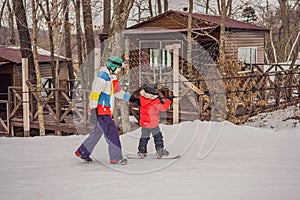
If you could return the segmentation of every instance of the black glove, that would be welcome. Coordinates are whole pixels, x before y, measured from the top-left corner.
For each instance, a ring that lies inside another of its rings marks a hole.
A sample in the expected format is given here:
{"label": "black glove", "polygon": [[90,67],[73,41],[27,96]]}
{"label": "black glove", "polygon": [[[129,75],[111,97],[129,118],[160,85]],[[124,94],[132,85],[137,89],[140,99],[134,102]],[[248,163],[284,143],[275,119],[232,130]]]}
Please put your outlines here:
{"label": "black glove", "polygon": [[167,99],[170,99],[168,100],[173,101],[174,98],[176,98],[172,95],[170,96],[168,96]]}
{"label": "black glove", "polygon": [[130,103],[134,103],[139,104],[140,102],[139,103],[139,98],[137,98],[133,95],[132,94],[129,100]]}

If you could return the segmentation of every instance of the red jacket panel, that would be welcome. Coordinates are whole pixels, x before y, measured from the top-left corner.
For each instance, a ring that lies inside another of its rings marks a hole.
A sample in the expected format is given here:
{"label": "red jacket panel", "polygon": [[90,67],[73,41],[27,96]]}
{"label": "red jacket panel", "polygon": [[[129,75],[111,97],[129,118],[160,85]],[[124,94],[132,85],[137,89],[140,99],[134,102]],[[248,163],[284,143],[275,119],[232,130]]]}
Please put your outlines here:
{"label": "red jacket panel", "polygon": [[154,128],[158,126],[159,124],[159,119],[160,117],[159,112],[164,111],[166,111],[172,102],[168,99],[167,98],[163,104],[162,104],[158,98],[150,99],[152,98],[147,98],[141,95],[140,98],[140,124],[142,127],[149,128]]}

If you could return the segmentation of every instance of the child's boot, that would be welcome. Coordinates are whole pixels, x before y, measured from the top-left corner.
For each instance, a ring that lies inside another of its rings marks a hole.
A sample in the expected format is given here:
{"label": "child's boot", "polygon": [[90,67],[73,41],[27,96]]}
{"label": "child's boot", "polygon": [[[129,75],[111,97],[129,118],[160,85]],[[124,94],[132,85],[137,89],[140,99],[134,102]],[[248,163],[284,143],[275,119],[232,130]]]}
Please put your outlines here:
{"label": "child's boot", "polygon": [[157,147],[156,149],[157,153],[156,155],[158,159],[162,158],[164,156],[168,156],[169,154],[169,153],[165,148],[161,147]]}
{"label": "child's boot", "polygon": [[139,146],[138,149],[138,157],[141,159],[145,158],[147,155],[147,151],[146,147],[142,146]]}

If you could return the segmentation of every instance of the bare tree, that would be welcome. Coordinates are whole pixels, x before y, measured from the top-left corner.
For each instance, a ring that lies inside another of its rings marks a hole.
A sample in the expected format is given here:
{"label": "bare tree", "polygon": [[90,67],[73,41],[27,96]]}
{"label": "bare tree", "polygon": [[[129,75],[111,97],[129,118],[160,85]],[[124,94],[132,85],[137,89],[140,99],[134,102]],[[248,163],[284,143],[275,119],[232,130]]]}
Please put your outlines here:
{"label": "bare tree", "polygon": [[1,7],[0,14],[0,27],[2,27],[2,20],[4,12],[5,6],[8,0],[4,0],[4,1]]}
{"label": "bare tree", "polygon": [[91,4],[91,0],[82,0],[82,7],[83,19],[85,34],[84,32],[86,45],[87,56],[86,65],[89,66],[88,75],[88,80],[87,85],[90,89],[94,76],[94,52],[95,44],[94,37],[93,24],[92,15]]}
{"label": "bare tree", "polygon": [[14,18],[13,13],[11,8],[10,3],[11,2],[7,1],[7,6],[9,14],[9,19],[8,17],[9,22],[9,26],[11,30],[11,32],[10,43],[14,45],[16,42],[15,30],[14,23]]}
{"label": "bare tree", "polygon": [[168,0],[164,0],[164,12],[168,11],[169,7]]}
{"label": "bare tree", "polygon": [[73,2],[75,10],[75,14],[76,22],[75,21],[76,27],[76,43],[78,60],[78,64],[80,68],[80,78],[82,82],[81,83],[83,88],[87,88],[84,79],[84,73],[82,65],[83,63],[83,57],[82,40],[82,35],[81,24],[80,9],[81,5],[80,0],[73,0]]}
{"label": "bare tree", "polygon": [[16,17],[18,32],[20,44],[20,49],[22,57],[23,58],[28,58],[28,63],[29,81],[32,83],[36,83],[36,77],[35,73],[33,57],[31,47],[31,40],[28,28],[26,15],[26,11],[23,4],[23,1],[17,0],[13,0],[13,9]]}
{"label": "bare tree", "polygon": [[225,0],[221,0],[220,4],[221,10],[220,9],[221,15],[220,31],[219,48],[219,62],[221,66],[223,66],[225,62],[225,41],[226,37],[225,32],[225,26],[226,12],[227,12],[226,8],[226,4]]}
{"label": "bare tree", "polygon": [[[122,36],[122,32],[125,30],[130,11],[134,3],[134,0],[113,0],[113,19],[111,28],[110,32],[110,36],[106,45],[104,53],[102,57],[103,61],[104,60],[110,55],[115,55],[121,57],[122,57],[124,53],[125,41],[123,37]],[[129,117],[129,112],[128,103],[124,101],[120,101],[120,108],[121,112],[122,128],[124,132],[128,132],[130,130]]]}
{"label": "bare tree", "polygon": [[[64,0],[63,3],[63,9],[65,17],[64,30],[65,28],[65,53],[66,57],[71,59],[72,60],[72,56],[71,41],[71,29],[72,25],[69,20],[69,5],[68,1],[70,0]],[[67,64],[69,79],[71,80],[70,84],[70,88],[72,90],[74,85],[73,82],[75,78],[74,74],[73,65],[72,61],[70,63],[70,60]]]}
{"label": "bare tree", "polygon": [[205,13],[208,14],[209,8],[209,2],[211,1],[207,0],[206,0],[205,9]]}
{"label": "bare tree", "polygon": [[149,4],[149,1],[151,5],[152,4],[151,1],[145,0],[135,0],[133,8],[137,10],[133,12],[132,13],[132,17],[131,15],[130,20],[134,21],[138,23],[146,20],[153,15],[152,10],[152,9]]}
{"label": "bare tree", "polygon": [[192,22],[193,6],[193,0],[189,0],[189,4],[188,21],[188,43],[187,54],[188,70],[188,74],[191,75],[192,75],[193,71],[192,60],[192,26],[193,26]]}
{"label": "bare tree", "polygon": [[152,0],[148,0],[148,4],[150,16],[151,18],[155,15],[153,15]]}
{"label": "bare tree", "polygon": [[[32,29],[32,40],[33,54],[35,70],[37,81],[36,80],[37,86],[37,92],[36,92],[39,98],[42,98],[41,92],[42,90],[41,77],[39,64],[37,46],[37,36],[38,31],[37,26],[38,22],[37,15],[37,8],[35,2],[35,0],[31,0],[32,6],[32,22],[33,20]],[[40,136],[45,136],[45,129],[44,122],[43,107],[42,102],[38,101],[37,104],[38,112],[39,130]]]}
{"label": "bare tree", "polygon": [[111,16],[111,0],[103,0],[104,2],[104,11],[103,15],[104,29],[104,33],[109,33],[110,28]]}
{"label": "bare tree", "polygon": [[270,28],[271,32],[266,41],[266,56],[270,62],[285,62],[290,59],[293,60],[298,54],[294,52],[297,49],[293,47],[297,39],[298,32],[300,31],[299,25],[300,15],[300,6],[299,1],[287,0],[278,0],[279,7],[270,7],[268,0],[266,7],[259,7],[263,17],[258,18],[264,20],[260,22]]}
{"label": "bare tree", "polygon": [[161,0],[157,0],[157,10],[158,14],[162,14],[162,5]]}
{"label": "bare tree", "polygon": [[59,77],[56,77],[56,71],[54,55],[55,53],[55,47],[54,36],[55,34],[53,29],[55,25],[56,24],[53,16],[52,15],[52,10],[50,10],[49,0],[46,0],[44,1],[45,5],[45,9],[42,4],[43,3],[40,3],[38,4],[41,10],[46,21],[46,22],[48,29],[49,47],[50,49],[51,59],[50,63],[52,76],[52,81],[54,88],[59,87],[55,84],[57,83],[56,79]]}

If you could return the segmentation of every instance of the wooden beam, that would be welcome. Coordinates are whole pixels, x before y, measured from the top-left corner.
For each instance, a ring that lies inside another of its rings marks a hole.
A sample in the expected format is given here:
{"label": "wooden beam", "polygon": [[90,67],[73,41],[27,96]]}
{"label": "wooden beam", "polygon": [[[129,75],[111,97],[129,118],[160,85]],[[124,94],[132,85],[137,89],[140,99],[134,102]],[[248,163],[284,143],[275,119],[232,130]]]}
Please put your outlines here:
{"label": "wooden beam", "polygon": [[173,94],[176,98],[173,99],[173,124],[175,123],[179,123],[179,97],[178,99],[179,93],[179,75],[181,75],[177,72],[179,72],[179,49],[181,48],[181,44],[174,44],[172,45],[168,45],[164,48],[169,51],[173,51]]}
{"label": "wooden beam", "polygon": [[30,114],[29,107],[29,91],[26,82],[28,79],[28,59],[26,58],[22,58],[22,89],[23,113],[23,123],[24,137],[29,137],[30,135],[30,119],[29,112]]}

